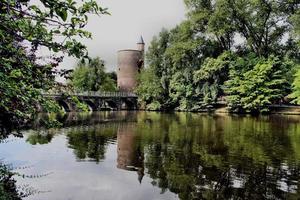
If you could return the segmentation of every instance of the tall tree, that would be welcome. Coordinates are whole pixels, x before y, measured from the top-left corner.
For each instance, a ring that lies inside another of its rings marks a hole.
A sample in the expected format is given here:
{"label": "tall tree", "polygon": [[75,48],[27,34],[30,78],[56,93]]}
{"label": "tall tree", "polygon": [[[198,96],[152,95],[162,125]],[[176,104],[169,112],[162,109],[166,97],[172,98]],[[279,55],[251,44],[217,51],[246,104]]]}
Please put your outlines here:
{"label": "tall tree", "polygon": [[[275,84],[286,78],[286,82],[281,86],[288,86],[284,89],[274,90],[270,88],[269,93],[263,94],[266,101],[257,101],[257,104],[249,106],[249,110],[258,108],[262,110],[270,103],[275,101],[274,93],[281,97],[286,95],[290,89],[295,66],[299,59],[300,51],[297,45],[298,21],[300,1],[281,1],[264,0],[185,0],[188,11],[186,20],[168,32],[164,30],[151,44],[148,53],[148,64],[162,85],[164,98],[152,98],[152,102],[159,101],[163,108],[185,110],[198,110],[216,103],[218,97],[226,95],[224,83],[242,78],[248,80],[258,81],[259,73],[264,70],[266,75],[272,70],[278,74],[264,79],[264,87],[281,87]],[[249,97],[255,93],[260,94],[260,87],[253,87],[245,94],[239,94],[236,98],[241,99],[243,95]],[[279,66],[287,66],[290,72],[283,71]],[[149,84],[141,79],[140,86]],[[163,33],[168,33],[166,38]],[[237,68],[236,63],[240,64]],[[274,54],[276,58],[274,62]]]}
{"label": "tall tree", "polygon": [[242,57],[238,62],[233,63],[232,67],[230,70],[230,79],[226,83],[227,89],[226,91],[228,95],[227,99],[228,101],[229,107],[233,110],[251,112],[268,112],[268,106],[274,103],[282,101],[284,97],[288,95],[290,91],[290,83],[288,80],[289,72],[294,66],[289,62],[285,62],[281,60],[277,57],[269,57],[268,59],[252,57],[254,58],[245,61]]}
{"label": "tall tree", "polygon": [[296,37],[298,41],[298,45],[300,46],[300,10],[298,10],[292,17],[291,15],[291,20],[294,26],[294,31],[295,37]]}
{"label": "tall tree", "polygon": [[149,69],[144,69],[138,78],[139,80],[140,85],[137,87],[136,92],[138,94],[140,102],[141,102],[142,106],[143,107],[149,110],[159,110],[163,108],[163,105],[165,98],[162,94],[164,94],[164,90],[162,86],[159,78],[155,73],[153,68],[147,68]]}
{"label": "tall tree", "polygon": [[79,62],[77,66],[71,75],[71,85],[73,85],[76,90],[85,91],[115,91],[117,90],[116,85],[114,80],[112,79],[110,74],[105,72],[105,62],[98,57],[93,59],[92,59],[87,62]]}
{"label": "tall tree", "polygon": [[299,105],[300,103],[300,69],[298,69],[295,75],[295,77],[292,87],[293,85],[293,91],[291,95],[290,94],[290,98],[293,98],[293,103],[295,103]]}
{"label": "tall tree", "polygon": [[189,14],[190,18],[198,27],[199,32],[204,33],[206,32],[216,38],[225,51],[233,48],[238,39],[237,35],[241,36],[245,43],[243,44],[258,55],[267,56],[277,51],[285,37],[289,37],[292,27],[290,17],[298,11],[300,2],[296,1],[290,1],[282,0],[278,1],[266,0],[218,0],[214,1],[208,0],[186,0],[185,2],[189,10]]}
{"label": "tall tree", "polygon": [[[40,0],[36,1],[28,0],[0,0],[0,63],[1,67],[0,72],[0,93],[1,97],[0,106],[1,120],[6,120],[9,122],[16,122],[20,123],[33,116],[36,111],[35,104],[46,102],[41,95],[41,91],[51,88],[54,82],[54,77],[57,72],[56,68],[62,60],[64,54],[77,57],[77,58],[88,57],[87,51],[85,46],[74,38],[91,38],[91,33],[84,29],[88,22],[88,14],[107,14],[107,11],[98,5],[95,0],[86,1],[79,3],[73,0],[54,0]],[[42,48],[48,49],[50,57],[46,58],[39,57],[38,50]]]}
{"label": "tall tree", "polygon": [[208,105],[217,103],[217,97],[225,95],[225,91],[223,90],[224,86],[224,82],[228,80],[230,66],[232,61],[236,57],[230,52],[225,52],[217,58],[211,58],[209,57],[205,60],[200,69],[194,72],[194,81],[196,85],[197,89],[197,93],[199,93],[199,96],[203,97],[203,103]]}

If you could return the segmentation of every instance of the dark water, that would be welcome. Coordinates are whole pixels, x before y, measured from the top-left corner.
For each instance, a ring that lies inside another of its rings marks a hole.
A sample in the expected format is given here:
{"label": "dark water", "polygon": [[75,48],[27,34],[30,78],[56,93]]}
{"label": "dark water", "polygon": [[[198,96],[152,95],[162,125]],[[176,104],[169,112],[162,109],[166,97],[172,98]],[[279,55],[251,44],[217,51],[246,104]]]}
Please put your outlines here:
{"label": "dark water", "polygon": [[49,199],[62,200],[73,199],[83,200],[98,199],[117,200],[122,199],[126,200],[139,199],[147,200],[166,199],[299,199],[300,155],[300,116],[273,116],[257,117],[178,113],[172,114],[137,112],[119,112],[115,113],[95,113],[91,116],[84,116],[70,115],[63,119],[65,121],[64,128],[47,130],[39,129],[24,131],[24,138],[18,138],[11,136],[0,143],[0,157],[3,163],[10,164],[14,172],[19,173],[14,177],[18,189],[29,195],[26,199],[36,199],[40,200]]}

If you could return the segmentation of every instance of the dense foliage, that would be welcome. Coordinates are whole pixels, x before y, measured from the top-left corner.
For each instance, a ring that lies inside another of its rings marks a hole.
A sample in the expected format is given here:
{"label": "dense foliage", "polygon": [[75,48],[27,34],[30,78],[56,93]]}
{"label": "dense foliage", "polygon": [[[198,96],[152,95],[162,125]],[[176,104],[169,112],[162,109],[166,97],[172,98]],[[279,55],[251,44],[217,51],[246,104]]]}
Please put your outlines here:
{"label": "dense foliage", "polygon": [[267,105],[281,101],[289,94],[290,90],[290,84],[288,80],[288,73],[292,68],[294,66],[289,63],[285,62],[276,57],[269,57],[268,59],[262,58],[257,58],[255,62],[244,60],[243,58],[239,58],[237,62],[231,67],[229,79],[226,83],[227,89],[226,93],[228,94],[227,100],[230,107],[233,109],[241,110],[251,112],[253,111],[266,112],[268,111]]}
{"label": "dense foliage", "polygon": [[293,101],[297,104],[300,104],[300,70],[299,68],[296,74],[295,73],[295,78],[293,84],[293,93],[289,96],[295,100]]}
{"label": "dense foliage", "polygon": [[104,61],[97,57],[98,58],[91,59],[88,63],[84,62],[79,62],[75,69],[71,74],[70,84],[74,87],[75,90],[82,91],[115,91],[117,90],[116,83],[116,79],[113,79],[113,77],[112,73],[109,73],[105,72],[105,66]]}
{"label": "dense foliage", "polygon": [[[10,122],[22,123],[33,116],[32,114],[36,112],[36,104],[48,104],[41,95],[41,91],[50,89],[53,85],[55,76],[57,72],[56,68],[62,60],[64,54],[79,58],[88,56],[85,46],[79,42],[74,38],[91,38],[91,33],[84,30],[88,20],[88,13],[99,14],[107,14],[106,10],[98,6],[95,0],[85,1],[79,3],[73,0],[55,0],[57,1],[43,0],[36,1],[30,0],[1,0],[0,3],[0,71],[0,93],[1,97],[0,106],[1,120],[6,120]],[[49,52],[50,57],[40,57],[40,51]]]}
{"label": "dense foliage", "polygon": [[184,0],[188,10],[187,19],[172,30],[163,30],[152,42],[146,55],[148,67],[142,72],[137,90],[142,104],[147,109],[171,109],[195,111],[214,107],[219,100],[225,99],[232,110],[251,112],[266,112],[270,104],[281,103],[291,93],[294,74],[300,62],[299,41],[299,9],[300,3],[296,1],[232,0]]}
{"label": "dense foliage", "polygon": [[23,198],[20,198],[24,196],[17,191],[16,181],[12,178],[14,174],[14,173],[10,171],[9,167],[5,165],[2,163],[0,163],[0,200],[20,200]]}

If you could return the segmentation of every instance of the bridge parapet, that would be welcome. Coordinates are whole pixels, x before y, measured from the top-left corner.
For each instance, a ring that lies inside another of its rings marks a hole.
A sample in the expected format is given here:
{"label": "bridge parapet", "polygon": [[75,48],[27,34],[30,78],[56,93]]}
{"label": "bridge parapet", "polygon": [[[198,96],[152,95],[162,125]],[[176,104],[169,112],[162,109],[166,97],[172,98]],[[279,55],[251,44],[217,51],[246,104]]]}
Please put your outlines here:
{"label": "bridge parapet", "polygon": [[91,110],[95,111],[106,110],[135,110],[138,108],[137,95],[131,92],[96,92],[88,91],[86,92],[71,92],[66,93],[62,92],[42,92],[42,95],[46,98],[52,99],[56,101],[60,106],[64,108],[64,110],[68,112],[71,111],[76,111],[78,110],[76,102],[74,102],[73,96],[77,97],[80,102],[83,102],[89,106]]}
{"label": "bridge parapet", "polygon": [[[137,96],[135,93],[129,92],[99,92],[88,91],[84,92],[68,92],[67,94],[71,96],[84,97],[96,97],[101,98],[106,97],[121,98],[119,97],[133,98],[137,98]],[[56,92],[50,93],[52,92],[42,92],[43,96],[50,97],[59,97],[64,95],[66,93],[60,93]]]}

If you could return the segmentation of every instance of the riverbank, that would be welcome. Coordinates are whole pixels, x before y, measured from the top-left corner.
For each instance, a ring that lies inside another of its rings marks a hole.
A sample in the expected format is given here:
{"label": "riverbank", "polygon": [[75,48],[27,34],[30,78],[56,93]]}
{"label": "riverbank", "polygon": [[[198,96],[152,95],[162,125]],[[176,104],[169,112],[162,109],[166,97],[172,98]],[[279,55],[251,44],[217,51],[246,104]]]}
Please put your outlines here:
{"label": "riverbank", "polygon": [[[275,114],[292,115],[300,115],[300,106],[292,105],[273,105],[269,107],[270,111],[269,114]],[[230,111],[228,107],[224,106],[223,106],[214,110],[213,112],[218,113],[232,113],[232,111]]]}

